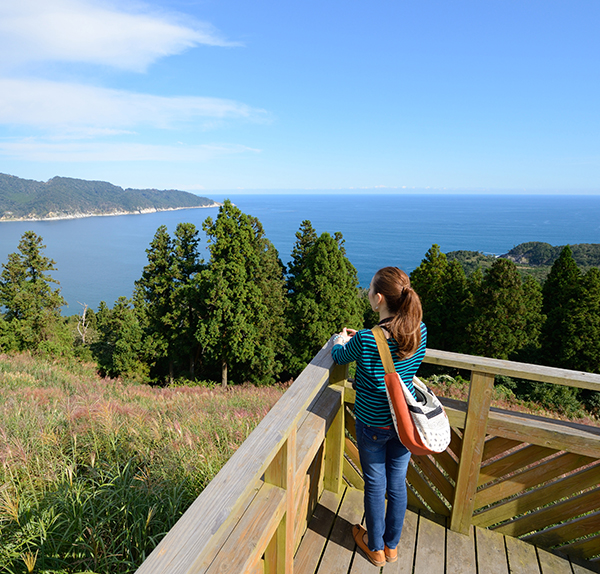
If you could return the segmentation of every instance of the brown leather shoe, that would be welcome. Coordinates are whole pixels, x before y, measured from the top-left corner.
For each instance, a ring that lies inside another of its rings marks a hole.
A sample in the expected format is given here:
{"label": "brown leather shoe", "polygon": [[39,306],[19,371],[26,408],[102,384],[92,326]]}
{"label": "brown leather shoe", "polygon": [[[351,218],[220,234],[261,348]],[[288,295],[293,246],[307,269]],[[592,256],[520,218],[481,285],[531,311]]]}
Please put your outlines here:
{"label": "brown leather shoe", "polygon": [[352,530],[354,539],[356,543],[366,556],[374,565],[379,567],[385,565],[386,560],[385,555],[383,550],[371,551],[368,547],[366,540],[368,540],[366,531],[361,525],[354,525]]}
{"label": "brown leather shoe", "polygon": [[386,546],[384,546],[384,550],[385,558],[387,562],[396,562],[398,558],[397,552],[397,548],[391,549]]}

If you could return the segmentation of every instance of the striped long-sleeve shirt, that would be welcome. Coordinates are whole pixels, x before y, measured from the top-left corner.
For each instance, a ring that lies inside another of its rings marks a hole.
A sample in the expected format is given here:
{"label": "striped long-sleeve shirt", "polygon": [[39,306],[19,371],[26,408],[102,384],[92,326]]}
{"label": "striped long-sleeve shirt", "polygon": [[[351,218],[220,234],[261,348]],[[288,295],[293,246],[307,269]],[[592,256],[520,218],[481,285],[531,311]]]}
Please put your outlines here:
{"label": "striped long-sleeve shirt", "polygon": [[[345,345],[335,344],[332,350],[332,357],[337,364],[346,364],[356,360],[356,389],[355,416],[363,423],[370,426],[391,426],[393,423],[386,393],[384,377],[385,373],[379,354],[375,338],[371,330],[364,329],[357,332]],[[400,361],[397,354],[398,344],[393,338],[388,339],[388,344],[393,358],[396,371],[412,393],[415,394],[412,380],[425,356],[427,332],[425,324],[421,322],[421,342],[417,351],[409,358]]]}

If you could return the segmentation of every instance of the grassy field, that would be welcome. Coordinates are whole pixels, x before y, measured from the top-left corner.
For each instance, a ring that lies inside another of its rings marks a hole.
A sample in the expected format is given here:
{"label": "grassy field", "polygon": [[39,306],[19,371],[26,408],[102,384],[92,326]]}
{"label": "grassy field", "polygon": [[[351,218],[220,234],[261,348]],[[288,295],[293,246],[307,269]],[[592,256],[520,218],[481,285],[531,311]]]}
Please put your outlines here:
{"label": "grassy field", "polygon": [[156,388],[99,378],[92,366],[51,364],[27,355],[0,356],[0,571],[10,573],[133,572],[283,393],[283,388],[236,387],[225,391],[203,387]]}

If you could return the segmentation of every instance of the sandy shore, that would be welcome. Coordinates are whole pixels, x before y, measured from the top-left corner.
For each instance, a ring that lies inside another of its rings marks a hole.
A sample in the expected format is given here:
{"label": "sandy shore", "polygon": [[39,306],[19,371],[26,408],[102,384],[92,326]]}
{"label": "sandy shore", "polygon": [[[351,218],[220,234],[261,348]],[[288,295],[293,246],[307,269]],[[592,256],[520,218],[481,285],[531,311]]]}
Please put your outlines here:
{"label": "sandy shore", "polygon": [[51,213],[47,216],[43,217],[23,217],[19,218],[1,217],[0,222],[16,222],[45,221],[76,219],[90,217],[115,216],[125,215],[146,214],[167,211],[172,211],[190,209],[197,209],[219,207],[223,204],[215,201],[213,204],[200,206],[188,206],[172,208],[151,208],[132,211],[118,211],[107,213],[93,213],[55,214]]}

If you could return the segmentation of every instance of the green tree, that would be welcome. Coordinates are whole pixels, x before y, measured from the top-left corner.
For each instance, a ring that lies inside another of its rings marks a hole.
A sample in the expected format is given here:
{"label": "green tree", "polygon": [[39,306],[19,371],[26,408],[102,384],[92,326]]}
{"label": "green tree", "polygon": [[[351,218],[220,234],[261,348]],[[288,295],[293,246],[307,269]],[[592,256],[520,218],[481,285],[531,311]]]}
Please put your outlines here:
{"label": "green tree", "polygon": [[472,354],[502,359],[507,359],[523,348],[537,345],[540,329],[543,319],[541,312],[541,297],[533,295],[534,284],[528,282],[526,290],[515,264],[511,260],[498,258],[484,274],[480,286],[474,294],[474,318],[467,328],[468,336],[468,345]]}
{"label": "green tree", "polygon": [[156,374],[160,375],[167,372],[171,381],[173,377],[173,351],[171,341],[174,328],[173,305],[173,245],[165,225],[158,228],[148,250],[146,250],[148,262],[144,268],[140,279],[135,282],[134,298],[136,310],[139,316],[146,335],[146,345],[155,363]]}
{"label": "green tree", "polygon": [[4,320],[9,326],[12,336],[3,338],[5,342],[9,341],[20,350],[31,350],[55,353],[68,353],[71,346],[69,331],[61,317],[60,308],[66,304],[58,288],[53,288],[51,284],[59,284],[48,272],[56,270],[55,262],[44,255],[42,251],[46,248],[42,239],[32,231],[26,231],[18,244],[18,252],[9,254],[7,263],[2,265],[3,269],[0,278],[0,304],[5,310]]}
{"label": "green tree", "polygon": [[111,310],[103,300],[100,304],[96,316],[99,341],[91,345],[101,371],[106,375],[113,377],[119,376],[140,381],[144,381],[148,379],[150,368],[144,359],[146,352],[144,342],[144,332],[130,299],[120,296]]}
{"label": "green tree", "polygon": [[202,294],[197,288],[195,279],[204,267],[204,263],[199,254],[199,233],[195,225],[188,223],[179,223],[175,231],[173,245],[173,280],[174,284],[173,297],[173,324],[175,328],[172,347],[176,358],[187,358],[187,370],[192,380],[196,372],[196,365],[199,359],[201,348],[195,336],[201,312]]}
{"label": "green tree", "polygon": [[297,240],[293,249],[288,278],[288,295],[290,303],[288,314],[288,324],[290,328],[290,348],[292,353],[288,360],[288,368],[293,376],[299,373],[333,334],[345,326],[358,329],[362,327],[364,306],[359,297],[358,282],[356,270],[345,255],[341,233],[335,233],[333,237],[324,231],[318,238],[309,221],[304,221],[296,235]]}
{"label": "green tree", "polygon": [[571,320],[573,308],[579,297],[581,286],[581,273],[573,258],[571,248],[567,245],[561,252],[551,269],[543,288],[543,312],[546,316],[546,320],[542,328],[541,337],[541,357],[544,364],[570,369],[567,357],[571,343],[570,336],[566,327]]}
{"label": "green tree", "polygon": [[277,253],[265,236],[262,226],[257,218],[244,214],[227,199],[220,208],[216,219],[208,218],[202,226],[209,240],[210,264],[198,275],[197,286],[204,298],[203,313],[196,335],[208,360],[220,368],[222,385],[226,386],[230,378],[239,383],[249,380],[255,382],[268,382],[277,376],[280,364],[277,360],[277,354],[281,348],[280,331],[284,309],[281,302],[283,289],[282,268],[276,263]]}
{"label": "green tree", "polygon": [[166,376],[171,382],[177,374],[186,371],[193,378],[195,374],[195,366],[199,352],[199,345],[195,338],[199,315],[200,297],[194,282],[195,275],[202,269],[203,262],[199,256],[199,241],[197,228],[192,223],[179,223],[172,241],[165,226],[159,227],[147,251],[148,264],[143,269],[142,277],[136,282],[134,295],[135,307],[145,334],[145,347],[148,354],[148,361],[153,363],[152,376],[160,378]]}
{"label": "green tree", "polygon": [[464,270],[457,260],[447,261],[446,255],[441,252],[438,245],[434,244],[428,252],[422,262],[411,274],[411,285],[419,295],[422,303],[424,320],[428,330],[428,346],[441,350],[460,351],[464,346],[464,332],[470,316],[471,294]]}

